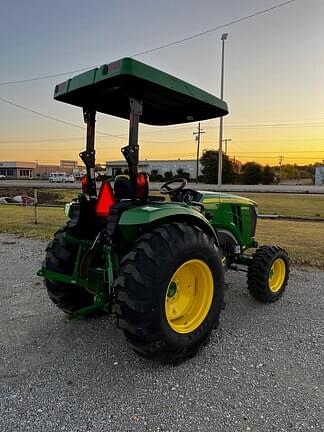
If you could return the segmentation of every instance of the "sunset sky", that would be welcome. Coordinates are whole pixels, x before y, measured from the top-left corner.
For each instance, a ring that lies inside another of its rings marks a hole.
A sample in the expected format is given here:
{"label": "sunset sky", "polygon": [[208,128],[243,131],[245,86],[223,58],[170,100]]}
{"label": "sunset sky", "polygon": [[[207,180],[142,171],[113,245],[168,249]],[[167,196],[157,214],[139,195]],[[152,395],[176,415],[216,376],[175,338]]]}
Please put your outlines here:
{"label": "sunset sky", "polygon": [[[53,100],[54,85],[77,74],[75,73],[50,78],[7,84],[12,81],[17,81],[92,67],[176,41],[282,3],[285,0],[136,0],[68,0],[45,1],[41,0],[2,0],[0,8],[0,161],[35,161],[54,164],[61,159],[76,159],[84,143],[82,110]],[[225,53],[225,80],[224,99],[228,102],[230,113],[224,120],[224,138],[231,139],[227,153],[243,162],[253,160],[263,164],[277,164],[279,156],[284,156],[284,162],[301,164],[324,160],[324,0],[297,0],[282,7],[179,44],[135,57],[142,61],[194,84],[218,96],[220,92],[221,33],[229,32]],[[140,157],[149,159],[194,158],[196,149],[193,137],[197,124],[193,123],[172,127],[157,127],[141,126],[140,145]],[[97,130],[109,134],[119,135],[120,139],[97,134],[97,158],[99,162],[121,159],[120,147],[127,144],[128,121],[98,114]],[[202,148],[216,148],[218,144],[218,119],[203,122]],[[75,125],[64,124],[19,108],[9,102]]]}

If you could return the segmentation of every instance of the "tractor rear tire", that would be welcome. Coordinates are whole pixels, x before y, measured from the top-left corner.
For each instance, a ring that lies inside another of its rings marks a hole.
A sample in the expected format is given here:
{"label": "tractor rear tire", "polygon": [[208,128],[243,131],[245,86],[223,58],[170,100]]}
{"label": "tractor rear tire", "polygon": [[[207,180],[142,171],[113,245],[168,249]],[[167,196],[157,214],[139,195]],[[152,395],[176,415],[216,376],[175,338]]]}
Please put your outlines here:
{"label": "tractor rear tire", "polygon": [[248,289],[252,296],[259,301],[265,303],[271,303],[277,301],[282,295],[288,283],[290,268],[289,258],[287,252],[278,246],[261,246],[254,254],[248,269]]}
{"label": "tractor rear tire", "polygon": [[[71,284],[45,279],[45,284],[49,297],[55,304],[59,308],[68,314],[70,314],[79,309],[92,305],[94,296],[81,287]],[[77,247],[68,242],[64,237],[64,233],[69,233],[68,225],[63,227],[54,234],[54,239],[50,241],[46,249],[45,268],[56,272],[71,275],[73,270],[77,253]]]}
{"label": "tractor rear tire", "polygon": [[219,252],[213,238],[207,236],[200,228],[183,223],[172,223],[163,225],[138,239],[132,251],[121,260],[120,274],[115,283],[118,325],[122,329],[129,344],[142,357],[167,363],[177,363],[196,354],[200,346],[207,343],[212,330],[217,327],[223,304],[224,272]]}

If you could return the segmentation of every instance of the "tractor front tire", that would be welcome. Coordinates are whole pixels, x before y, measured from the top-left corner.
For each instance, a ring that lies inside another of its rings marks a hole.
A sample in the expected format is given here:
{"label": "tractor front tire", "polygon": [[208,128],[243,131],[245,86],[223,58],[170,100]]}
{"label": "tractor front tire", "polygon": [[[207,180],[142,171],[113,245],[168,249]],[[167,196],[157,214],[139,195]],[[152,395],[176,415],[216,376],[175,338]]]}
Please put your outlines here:
{"label": "tractor front tire", "polygon": [[[49,297],[55,304],[55,305],[66,313],[70,314],[79,309],[92,305],[94,296],[81,287],[71,284],[45,279],[45,284]],[[68,242],[64,237],[65,233],[69,233],[69,228],[66,226],[57,231],[54,236],[54,239],[50,241],[46,249],[45,268],[52,271],[69,275],[72,275],[77,253],[77,247]]]}
{"label": "tractor front tire", "polygon": [[248,269],[248,289],[252,296],[259,301],[265,303],[271,303],[277,301],[282,295],[288,283],[290,269],[289,258],[287,252],[278,246],[261,246],[254,254]]}
{"label": "tractor front tire", "polygon": [[120,274],[115,284],[118,324],[132,348],[142,357],[168,363],[177,363],[196,354],[201,345],[207,343],[212,330],[217,327],[223,303],[224,272],[218,249],[213,238],[207,236],[200,228],[184,223],[172,223],[163,225],[138,239],[132,251],[121,260]]}

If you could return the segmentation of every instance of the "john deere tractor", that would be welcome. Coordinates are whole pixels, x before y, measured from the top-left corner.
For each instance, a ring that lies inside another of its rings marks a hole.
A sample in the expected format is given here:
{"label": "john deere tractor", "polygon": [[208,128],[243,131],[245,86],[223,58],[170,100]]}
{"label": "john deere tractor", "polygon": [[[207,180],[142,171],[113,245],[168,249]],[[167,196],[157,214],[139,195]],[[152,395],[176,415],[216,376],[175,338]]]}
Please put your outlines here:
{"label": "john deere tractor", "polygon": [[[105,64],[55,86],[55,99],[82,108],[87,130],[86,137],[86,149],[79,154],[86,167],[86,175],[82,180],[82,192],[66,209],[69,222],[57,232],[47,247],[45,260],[39,274],[44,277],[49,297],[57,306],[72,318],[103,311],[114,313],[128,343],[140,356],[165,362],[178,362],[195,354],[201,345],[206,343],[212,331],[217,327],[224,304],[224,271],[229,270],[247,272],[247,287],[254,298],[265,303],[274,302],[282,296],[287,284],[289,273],[289,260],[286,252],[278,246],[263,246],[258,249],[255,237],[257,218],[256,204],[249,199],[219,192],[198,191],[188,187],[185,178],[175,178],[162,185],[159,196],[150,196],[148,174],[138,171],[139,150],[138,139],[139,122],[161,126],[206,120],[226,115],[229,111],[224,101],[186,82],[130,58],[124,58],[113,63]],[[95,123],[96,111],[129,120],[129,143],[120,150],[128,163],[128,176],[116,176],[113,186],[108,182],[103,182],[97,195],[95,176]],[[254,254],[245,253],[254,248]]]}

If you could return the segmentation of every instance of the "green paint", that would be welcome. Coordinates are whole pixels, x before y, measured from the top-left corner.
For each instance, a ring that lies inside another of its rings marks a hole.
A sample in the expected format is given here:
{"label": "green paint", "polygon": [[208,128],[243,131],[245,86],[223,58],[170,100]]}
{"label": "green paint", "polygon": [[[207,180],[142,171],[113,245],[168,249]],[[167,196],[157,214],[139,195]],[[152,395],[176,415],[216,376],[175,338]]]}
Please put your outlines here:
{"label": "green paint", "polygon": [[206,218],[198,209],[183,203],[151,203],[143,206],[132,208],[123,212],[123,213],[119,221],[119,227],[125,239],[129,242],[133,242],[139,235],[143,234],[153,228],[164,223],[176,222],[186,222],[190,224],[195,224],[201,228],[212,237],[216,237],[214,229]]}
{"label": "green paint", "polygon": [[74,105],[82,107],[91,107],[97,111],[122,118],[129,119],[129,97],[133,95],[136,88],[136,95],[144,101],[144,107],[141,122],[154,125],[163,125],[183,123],[213,118],[229,114],[226,102],[199,88],[169,74],[130,58],[124,58],[112,63],[103,65],[78,75],[56,86],[54,94],[55,99]]}
{"label": "green paint", "polygon": [[80,272],[83,261],[89,252],[92,245],[92,241],[78,239],[70,235],[65,234],[65,239],[70,243],[78,246],[78,251],[72,275],[68,275],[43,268],[37,272],[37,275],[47,279],[78,286],[81,288],[95,292],[94,301],[94,305],[75,311],[69,318],[73,318],[85,315],[97,310],[102,309],[107,310],[110,306],[112,295],[112,289],[113,283],[118,274],[118,261],[110,246],[104,245],[96,252],[101,255],[104,267],[89,267],[87,273],[86,277],[81,277]]}

